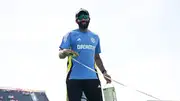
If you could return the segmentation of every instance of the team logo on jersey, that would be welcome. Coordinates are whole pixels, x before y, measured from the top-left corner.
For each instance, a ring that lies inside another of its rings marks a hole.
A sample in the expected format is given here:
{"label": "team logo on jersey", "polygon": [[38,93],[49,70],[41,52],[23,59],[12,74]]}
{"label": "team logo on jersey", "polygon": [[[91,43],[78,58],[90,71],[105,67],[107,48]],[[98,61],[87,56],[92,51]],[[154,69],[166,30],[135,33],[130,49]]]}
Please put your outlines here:
{"label": "team logo on jersey", "polygon": [[91,42],[94,43],[95,43],[95,39],[93,38],[91,38]]}

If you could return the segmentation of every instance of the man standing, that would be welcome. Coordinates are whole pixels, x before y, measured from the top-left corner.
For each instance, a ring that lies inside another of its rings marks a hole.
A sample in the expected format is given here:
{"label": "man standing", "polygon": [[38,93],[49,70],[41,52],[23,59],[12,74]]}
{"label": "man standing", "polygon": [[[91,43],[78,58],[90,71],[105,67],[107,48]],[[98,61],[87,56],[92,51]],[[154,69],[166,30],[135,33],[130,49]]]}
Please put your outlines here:
{"label": "man standing", "polygon": [[[81,8],[76,14],[75,19],[76,17],[76,23],[78,24],[79,28],[71,31],[64,36],[61,44],[59,47],[59,55],[60,59],[65,59],[63,58],[68,57],[68,73],[66,81],[67,87],[67,93],[68,101],[80,101],[81,99],[82,93],[83,91],[89,101],[103,101],[102,96],[100,80],[99,79],[98,74],[85,67],[81,64],[85,65],[96,71],[96,68],[95,63],[104,76],[104,77],[107,82],[107,83],[111,83],[111,79],[105,78],[107,77],[111,78],[107,73],[106,69],[104,67],[101,59],[99,53],[101,53],[100,42],[99,36],[87,29],[90,21],[90,16],[88,11],[84,9]],[[74,57],[77,61],[72,61]],[[78,61],[83,64],[76,63],[76,62]]]}

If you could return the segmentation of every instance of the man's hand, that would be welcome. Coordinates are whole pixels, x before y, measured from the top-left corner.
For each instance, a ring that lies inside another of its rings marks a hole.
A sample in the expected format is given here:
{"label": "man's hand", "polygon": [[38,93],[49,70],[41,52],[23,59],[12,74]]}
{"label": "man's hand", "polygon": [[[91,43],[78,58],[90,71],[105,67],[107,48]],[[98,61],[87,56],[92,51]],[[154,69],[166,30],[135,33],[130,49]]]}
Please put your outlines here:
{"label": "man's hand", "polygon": [[80,55],[76,52],[70,49],[64,49],[63,52],[66,56],[72,56],[70,55],[75,56],[77,56]]}
{"label": "man's hand", "polygon": [[103,75],[106,81],[106,83],[111,83],[111,76],[106,73],[103,73]]}
{"label": "man's hand", "polygon": [[70,49],[64,49],[63,52],[66,56],[77,56],[80,55],[76,52]]}
{"label": "man's hand", "polygon": [[79,55],[78,53],[70,49],[62,49],[64,50],[60,50],[59,55],[60,59],[63,59],[67,56],[74,56],[75,57]]}

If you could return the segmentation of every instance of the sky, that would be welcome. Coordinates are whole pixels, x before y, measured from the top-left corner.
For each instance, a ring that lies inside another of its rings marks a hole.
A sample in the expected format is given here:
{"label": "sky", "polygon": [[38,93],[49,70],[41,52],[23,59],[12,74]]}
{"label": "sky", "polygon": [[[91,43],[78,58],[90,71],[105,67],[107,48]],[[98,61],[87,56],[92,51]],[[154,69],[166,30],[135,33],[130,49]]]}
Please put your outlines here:
{"label": "sky", "polygon": [[[30,89],[45,90],[50,101],[65,100],[66,92],[65,80],[66,76],[66,59],[61,61],[58,57],[58,48],[64,35],[70,31],[77,28],[75,21],[75,13],[81,8],[85,8],[90,12],[91,20],[89,29],[99,35],[101,42],[101,47],[102,51],[101,56],[106,69],[113,79],[126,85],[129,87],[124,87],[114,82],[112,84],[115,88],[118,101],[142,101],[153,100],[155,99],[139,93],[133,89],[137,89],[152,95],[163,100],[180,100],[180,73],[180,33],[180,0],[0,0],[0,65],[1,74],[0,72],[0,87],[10,87]],[[106,86],[105,82],[101,76],[102,86]]]}

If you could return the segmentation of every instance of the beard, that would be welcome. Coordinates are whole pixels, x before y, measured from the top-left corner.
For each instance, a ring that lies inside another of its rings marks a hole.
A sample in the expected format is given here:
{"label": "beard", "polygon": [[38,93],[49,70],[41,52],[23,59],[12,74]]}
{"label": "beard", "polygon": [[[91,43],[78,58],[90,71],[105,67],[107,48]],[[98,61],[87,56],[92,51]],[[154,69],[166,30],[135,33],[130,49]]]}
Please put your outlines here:
{"label": "beard", "polygon": [[87,29],[89,25],[89,21],[83,21],[82,23],[82,21],[78,23],[79,27],[79,28],[83,29]]}

